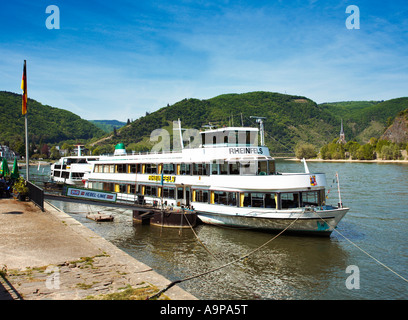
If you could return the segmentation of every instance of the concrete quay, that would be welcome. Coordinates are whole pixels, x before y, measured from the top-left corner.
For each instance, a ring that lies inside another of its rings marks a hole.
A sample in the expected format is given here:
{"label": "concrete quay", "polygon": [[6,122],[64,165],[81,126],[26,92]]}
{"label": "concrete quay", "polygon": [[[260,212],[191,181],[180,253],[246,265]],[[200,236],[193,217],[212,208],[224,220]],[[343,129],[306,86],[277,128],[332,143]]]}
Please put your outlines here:
{"label": "concrete quay", "polygon": [[[172,282],[101,237],[83,225],[67,214],[45,202],[45,212],[43,212],[32,203],[0,198],[0,300],[79,300],[92,298],[97,299],[143,299],[147,296],[151,296]],[[197,300],[194,296],[177,286],[173,286],[160,297],[160,299],[181,300]]]}

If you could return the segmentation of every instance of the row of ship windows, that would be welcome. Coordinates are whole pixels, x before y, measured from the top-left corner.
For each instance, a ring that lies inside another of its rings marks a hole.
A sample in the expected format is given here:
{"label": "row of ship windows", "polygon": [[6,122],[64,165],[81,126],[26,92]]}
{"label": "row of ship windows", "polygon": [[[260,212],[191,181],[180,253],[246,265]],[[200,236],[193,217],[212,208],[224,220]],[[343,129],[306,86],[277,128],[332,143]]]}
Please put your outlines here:
{"label": "row of ship windows", "polygon": [[255,174],[266,175],[275,174],[275,165],[274,160],[259,160],[257,161],[250,161],[240,162],[236,161],[219,163],[215,162],[209,163],[191,163],[169,164],[96,164],[94,167],[94,173],[127,173],[150,174],[160,174],[163,172],[164,174],[185,175],[237,175],[251,175]]}
{"label": "row of ship windows", "polygon": [[67,171],[54,170],[52,174],[54,178],[55,177],[67,179],[72,178],[70,179],[76,180],[80,180],[83,178],[84,174],[85,173],[77,172],[72,172],[70,178],[70,173],[71,172]]}
{"label": "row of ship windows", "polygon": [[319,206],[324,205],[325,199],[325,190],[298,192],[267,193],[251,192],[237,192],[217,191],[184,187],[166,187],[138,184],[139,185],[92,182],[90,182],[89,188],[113,192],[132,194],[178,200],[183,200],[187,198],[188,201],[204,203],[225,205],[229,206],[250,207],[275,208],[280,209],[295,208],[307,206]]}

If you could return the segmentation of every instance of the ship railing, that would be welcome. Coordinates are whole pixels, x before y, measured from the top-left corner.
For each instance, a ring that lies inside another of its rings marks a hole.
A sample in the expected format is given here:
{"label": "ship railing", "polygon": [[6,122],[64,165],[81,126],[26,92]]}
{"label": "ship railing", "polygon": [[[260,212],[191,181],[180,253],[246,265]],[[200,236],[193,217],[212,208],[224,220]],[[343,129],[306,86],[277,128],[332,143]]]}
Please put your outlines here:
{"label": "ship railing", "polygon": [[227,143],[219,143],[215,144],[209,143],[210,144],[206,144],[202,145],[202,147],[207,148],[223,148],[227,147],[232,148],[230,147],[241,148],[260,147],[260,145],[256,144],[251,144],[243,143],[245,144]]}
{"label": "ship railing", "polygon": [[134,202],[136,200],[136,196],[133,194],[117,193],[117,200],[128,201]]}

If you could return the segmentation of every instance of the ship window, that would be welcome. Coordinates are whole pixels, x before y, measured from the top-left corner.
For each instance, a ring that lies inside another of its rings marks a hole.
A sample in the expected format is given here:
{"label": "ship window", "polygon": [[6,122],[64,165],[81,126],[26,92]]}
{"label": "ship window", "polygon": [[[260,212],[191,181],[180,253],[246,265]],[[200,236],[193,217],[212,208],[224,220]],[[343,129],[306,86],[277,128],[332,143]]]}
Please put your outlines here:
{"label": "ship window", "polygon": [[180,187],[178,188],[177,189],[177,199],[184,199],[184,194],[183,189],[184,188]]}
{"label": "ship window", "polygon": [[239,168],[239,163],[237,162],[230,162],[229,165],[229,171],[231,175],[236,174],[238,175],[240,173]]}
{"label": "ship window", "polygon": [[244,197],[243,204],[244,207],[250,207],[251,205],[251,194],[249,193],[244,193]]}
{"label": "ship window", "polygon": [[299,193],[281,193],[281,208],[283,209],[292,208],[296,208],[300,206],[299,203]]}
{"label": "ship window", "polygon": [[222,163],[219,165],[220,169],[220,174],[223,175],[227,175],[228,173],[228,163]]}
{"label": "ship window", "polygon": [[145,195],[152,196],[157,196],[157,187],[153,186],[148,186],[148,184],[145,188]]}
{"label": "ship window", "polygon": [[275,195],[275,193],[244,193],[243,201],[242,205],[245,207],[252,207],[271,208],[276,208]]}
{"label": "ship window", "polygon": [[126,173],[127,171],[126,172],[127,165],[125,164],[119,164],[117,165],[116,166],[116,172],[119,173]]}
{"label": "ship window", "polygon": [[142,194],[142,192],[143,186],[139,184],[137,184],[136,189],[136,193],[138,194]]}
{"label": "ship window", "polygon": [[165,187],[163,189],[163,196],[164,198],[175,199],[175,188]]}
{"label": "ship window", "polygon": [[195,201],[198,202],[204,203],[208,203],[209,197],[209,191],[207,190],[196,190]]}
{"label": "ship window", "polygon": [[275,174],[275,161],[273,160],[269,160],[268,163],[269,170],[269,174],[271,175]]}
{"label": "ship window", "polygon": [[190,165],[190,164],[185,163],[181,163],[180,168],[180,174],[183,175],[189,175],[191,174]]}
{"label": "ship window", "polygon": [[103,190],[103,183],[101,182],[89,182],[90,185],[89,186],[90,189]]}
{"label": "ship window", "polygon": [[62,172],[61,177],[63,178],[67,178],[65,179],[69,178],[69,172],[63,171]]}
{"label": "ship window", "polygon": [[134,194],[136,193],[136,185],[132,184],[130,185],[129,186],[129,193]]}
{"label": "ship window", "polygon": [[114,191],[114,184],[112,183],[104,183],[103,188],[104,191]]}
{"label": "ship window", "polygon": [[237,205],[237,201],[236,194],[235,192],[228,192],[227,195],[228,205],[231,206],[235,206]]}
{"label": "ship window", "polygon": [[302,195],[302,206],[310,206],[312,205],[317,206],[318,204],[318,191],[312,191],[310,192],[303,192]]}
{"label": "ship window", "polygon": [[150,174],[156,174],[157,172],[157,165],[155,164],[146,164],[145,171],[145,173]]}
{"label": "ship window", "polygon": [[213,175],[217,175],[219,170],[219,165],[215,160],[211,165],[211,174]]}
{"label": "ship window", "polygon": [[251,196],[251,203],[252,207],[264,207],[264,194],[262,193],[252,193]]}
{"label": "ship window", "polygon": [[214,203],[216,204],[227,205],[228,203],[227,193],[222,191],[214,191]]}
{"label": "ship window", "polygon": [[112,163],[112,165],[105,164],[104,166],[103,164],[103,172],[106,173],[114,173],[114,167],[115,167]]}
{"label": "ship window", "polygon": [[267,161],[258,161],[258,174],[261,175],[266,175],[268,171],[267,168],[268,164]]}
{"label": "ship window", "polygon": [[72,179],[75,180],[81,180],[84,175],[84,173],[82,172],[72,172]]}
{"label": "ship window", "polygon": [[175,174],[175,165],[173,164],[163,164],[163,173],[166,174]]}
{"label": "ship window", "polygon": [[193,175],[206,175],[207,173],[207,165],[204,163],[193,163]]}
{"label": "ship window", "polygon": [[238,133],[237,131],[230,131],[228,134],[228,141],[229,145],[238,145],[238,141],[237,137]]}
{"label": "ship window", "polygon": [[256,163],[253,161],[241,161],[241,174],[244,175],[254,175],[256,172]]}
{"label": "ship window", "polygon": [[132,173],[136,173],[137,171],[137,166],[139,165],[135,164],[129,164],[129,172]]}
{"label": "ship window", "polygon": [[[236,206],[237,204],[237,200],[236,193],[234,192],[214,191],[214,204],[219,204],[223,205]],[[204,191],[202,192],[206,192],[208,191]],[[208,197],[207,200],[208,202]]]}
{"label": "ship window", "polygon": [[275,194],[273,193],[268,193],[266,194],[265,195],[265,207],[268,208],[276,208]]}
{"label": "ship window", "polygon": [[118,192],[121,193],[127,193],[127,184],[119,184],[118,187]]}

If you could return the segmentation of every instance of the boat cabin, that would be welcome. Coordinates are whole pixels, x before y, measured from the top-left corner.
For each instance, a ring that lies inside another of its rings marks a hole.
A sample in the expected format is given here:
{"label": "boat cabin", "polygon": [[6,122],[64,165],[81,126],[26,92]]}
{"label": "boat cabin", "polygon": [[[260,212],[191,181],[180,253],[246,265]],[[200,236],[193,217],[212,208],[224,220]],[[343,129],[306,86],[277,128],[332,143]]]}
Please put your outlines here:
{"label": "boat cabin", "polygon": [[228,127],[226,128],[220,128],[211,130],[207,130],[200,133],[201,135],[202,146],[205,148],[214,147],[258,147],[258,129],[248,127],[244,128],[240,127]]}

